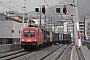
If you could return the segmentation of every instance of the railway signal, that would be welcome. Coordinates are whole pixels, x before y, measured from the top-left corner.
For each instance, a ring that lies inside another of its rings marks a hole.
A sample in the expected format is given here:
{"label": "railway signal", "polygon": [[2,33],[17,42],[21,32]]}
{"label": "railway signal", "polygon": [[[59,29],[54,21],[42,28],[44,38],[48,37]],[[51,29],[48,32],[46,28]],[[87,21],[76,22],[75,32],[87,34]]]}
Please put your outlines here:
{"label": "railway signal", "polygon": [[35,12],[39,12],[39,8],[35,8]]}
{"label": "railway signal", "polygon": [[65,16],[67,12],[66,5],[64,5],[63,9],[63,13]]}
{"label": "railway signal", "polygon": [[42,5],[42,14],[45,14],[45,5]]}
{"label": "railway signal", "polygon": [[56,13],[60,13],[60,8],[56,8]]}

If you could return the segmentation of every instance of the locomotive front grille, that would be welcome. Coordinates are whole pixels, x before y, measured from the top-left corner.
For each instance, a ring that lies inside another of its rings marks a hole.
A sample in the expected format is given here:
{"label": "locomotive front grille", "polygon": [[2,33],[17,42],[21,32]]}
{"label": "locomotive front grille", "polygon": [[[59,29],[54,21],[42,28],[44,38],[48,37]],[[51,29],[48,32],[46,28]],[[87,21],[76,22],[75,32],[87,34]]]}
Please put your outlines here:
{"label": "locomotive front grille", "polygon": [[22,42],[21,45],[27,45],[25,46],[33,45],[31,46],[37,45],[37,42],[29,42],[31,43],[27,42]]}

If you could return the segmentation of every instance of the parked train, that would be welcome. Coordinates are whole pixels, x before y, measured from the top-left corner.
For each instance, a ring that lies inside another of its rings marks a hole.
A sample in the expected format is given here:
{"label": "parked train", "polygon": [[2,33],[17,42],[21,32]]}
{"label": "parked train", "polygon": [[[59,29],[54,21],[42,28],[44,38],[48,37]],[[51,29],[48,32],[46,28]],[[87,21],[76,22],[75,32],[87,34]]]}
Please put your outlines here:
{"label": "parked train", "polygon": [[[52,37],[53,35],[53,41],[50,41],[50,32],[36,27],[24,27],[21,32],[21,48],[22,46],[25,50],[33,48],[37,48],[37,47],[49,45],[53,43],[58,43],[56,42],[60,43],[60,41],[63,41],[63,40],[64,39],[60,40],[60,34],[54,33],[53,33]],[[65,36],[65,38],[66,38],[66,37]],[[70,40],[70,39],[69,38],[69,40]],[[64,42],[65,42],[66,41],[64,41]]]}

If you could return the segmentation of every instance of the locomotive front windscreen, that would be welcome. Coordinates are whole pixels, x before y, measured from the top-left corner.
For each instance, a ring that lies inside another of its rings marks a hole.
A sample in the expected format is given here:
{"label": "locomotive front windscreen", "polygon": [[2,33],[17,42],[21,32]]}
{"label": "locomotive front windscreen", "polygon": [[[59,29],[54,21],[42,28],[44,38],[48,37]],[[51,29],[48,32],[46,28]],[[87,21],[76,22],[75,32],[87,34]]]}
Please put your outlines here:
{"label": "locomotive front windscreen", "polygon": [[35,31],[33,30],[24,30],[24,36],[27,37],[34,37],[35,35]]}

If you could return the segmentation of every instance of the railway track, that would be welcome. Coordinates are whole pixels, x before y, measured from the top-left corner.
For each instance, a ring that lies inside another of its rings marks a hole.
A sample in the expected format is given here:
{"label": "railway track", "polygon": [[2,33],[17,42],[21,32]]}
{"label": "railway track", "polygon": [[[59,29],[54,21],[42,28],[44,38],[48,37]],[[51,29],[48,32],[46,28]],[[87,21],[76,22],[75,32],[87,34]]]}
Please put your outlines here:
{"label": "railway track", "polygon": [[59,58],[66,49],[67,46],[65,45],[66,46],[62,46],[53,51],[40,59],[41,60],[58,60]]}
{"label": "railway track", "polygon": [[20,49],[22,50],[18,50],[9,52],[2,53],[0,54],[0,58],[6,57],[12,55],[17,54],[25,51],[23,50],[25,49]]}
{"label": "railway track", "polygon": [[[40,60],[40,58],[45,54],[47,54],[50,53],[51,51],[54,51],[57,48],[60,47],[61,45],[57,45],[52,47],[50,45],[49,47],[46,47],[38,51],[35,51],[28,54],[19,57],[11,60]],[[49,49],[49,50],[48,50]],[[48,50],[48,51],[47,50]]]}
{"label": "railway track", "polygon": [[16,58],[20,56],[22,56],[26,54],[28,54],[28,52],[26,52],[22,49],[23,50],[14,51],[6,53],[0,55],[0,60],[10,60]]}
{"label": "railway track", "polygon": [[65,50],[67,49],[68,45],[67,46],[65,45],[56,45],[54,46],[50,47],[52,46],[46,47],[37,51],[33,51],[27,52],[22,50],[22,51],[17,53],[11,54],[4,56],[1,57],[0,60],[58,60]]}

